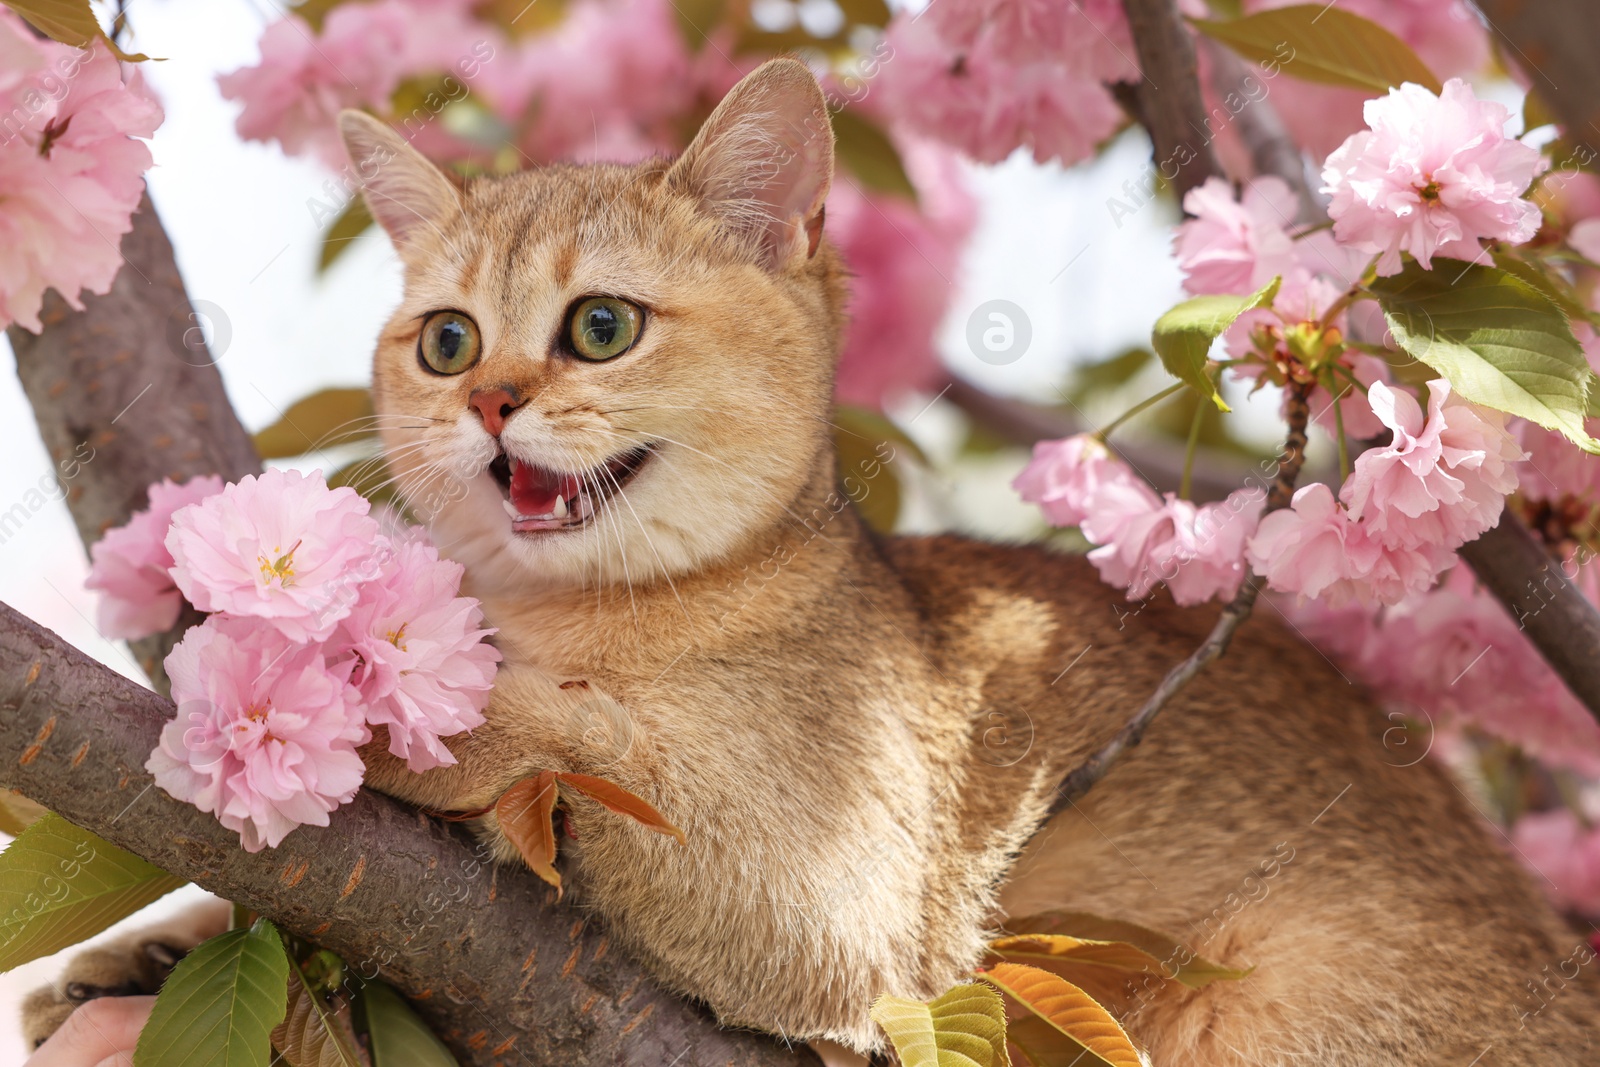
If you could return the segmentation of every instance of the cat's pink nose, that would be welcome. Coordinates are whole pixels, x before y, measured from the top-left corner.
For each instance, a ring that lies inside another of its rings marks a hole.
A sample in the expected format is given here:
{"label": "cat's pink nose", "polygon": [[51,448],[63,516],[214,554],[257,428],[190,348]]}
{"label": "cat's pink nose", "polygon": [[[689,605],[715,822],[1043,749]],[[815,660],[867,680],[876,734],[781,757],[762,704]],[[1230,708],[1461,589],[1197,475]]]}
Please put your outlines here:
{"label": "cat's pink nose", "polygon": [[500,435],[510,414],[523,404],[524,400],[514,391],[505,387],[474,390],[469,397],[469,405],[477,410],[488,433],[496,437]]}

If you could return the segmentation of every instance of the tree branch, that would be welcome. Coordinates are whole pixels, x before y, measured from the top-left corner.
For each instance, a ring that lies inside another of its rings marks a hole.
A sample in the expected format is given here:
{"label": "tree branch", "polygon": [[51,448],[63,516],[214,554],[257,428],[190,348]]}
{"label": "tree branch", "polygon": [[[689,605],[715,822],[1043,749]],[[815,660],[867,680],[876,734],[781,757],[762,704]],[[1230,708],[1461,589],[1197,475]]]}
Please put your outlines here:
{"label": "tree branch", "polygon": [[1172,182],[1179,202],[1188,190],[1202,183],[1206,178],[1223,173],[1212,144],[1212,135],[1208,130],[1208,115],[1197,78],[1197,62],[1193,39],[1173,0],[1123,0],[1143,79],[1132,91],[1136,102],[1133,112],[1150,133],[1156,167],[1162,179]]}
{"label": "tree branch", "polygon": [[[1096,785],[1125,751],[1138,745],[1156,716],[1176,694],[1206,666],[1224,654],[1238,628],[1250,617],[1261,588],[1260,579],[1247,567],[1237,593],[1225,607],[1204,642],[1193,653],[1168,672],[1151,696],[1109,741],[1063,778],[1049,807],[1047,818],[1059,814]],[[1304,462],[1309,416],[1308,385],[1292,382],[1289,388],[1288,430],[1277,476],[1267,498],[1262,515],[1288,506]]]}
{"label": "tree branch", "polygon": [[1509,611],[1555,673],[1591,712],[1600,718],[1600,611],[1571,580],[1562,565],[1508,506],[1498,525],[1458,551],[1480,580]]}
{"label": "tree branch", "polygon": [[[146,195],[121,246],[127,263],[107,295],[86,297],[89,311],[76,314],[54,290],[47,292],[41,318],[46,328],[37,336],[14,324],[7,331],[21,381],[48,452],[58,465],[93,454],[76,477],[60,477],[70,510],[85,548],[147,503],[147,486],[167,476],[180,481],[202,474],[220,474],[229,481],[261,470],[253,442],[234,415],[179,276],[169,240]],[[132,643],[140,665],[164,692],[164,656],[197,616],[190,612],[171,633]]]}
{"label": "tree branch", "polygon": [[[9,608],[0,605],[0,781],[95,834],[341,954],[358,975],[382,975],[406,993],[464,1064],[553,1064],[792,1065],[818,1062],[810,1050],[791,1051],[760,1035],[719,1030],[707,1013],[660,990],[631,960],[609,949],[605,932],[577,911],[553,903],[553,893],[525,870],[489,867],[466,833],[367,790],[333,815],[330,827],[298,829],[280,848],[251,855],[215,819],[157,790],[143,766],[173,708],[167,699],[113,673]],[[121,247],[127,262],[109,295],[87,297],[81,314],[50,293],[41,336],[10,329],[20,375],[51,455],[65,461],[86,441],[94,456],[64,482],[69,507],[86,546],[144,504],[150,482],[216,472],[232,480],[260,469],[251,439],[239,424],[196,326],[166,235],[146,199]],[[193,614],[170,634],[139,645],[141,662],[164,689],[160,662]]]}
{"label": "tree branch", "polygon": [[366,790],[333,815],[331,827],[298,829],[280,847],[250,854],[211,816],[162,793],[142,767],[174,709],[170,701],[111,671],[9,607],[0,604],[0,787],[13,789],[133,853],[335,951],[364,979],[381,974],[405,992],[465,1064],[544,1064],[579,1067],[620,1064],[789,1065],[817,1062],[755,1034],[721,1031],[707,1014],[657,988],[631,961],[612,950],[599,924],[554,901],[555,892],[524,870],[491,866],[464,829],[428,818],[397,802]]}
{"label": "tree branch", "polygon": [[1508,58],[1522,68],[1531,81],[1532,89],[1547,103],[1571,139],[1593,145],[1600,136],[1600,67],[1593,58],[1600,52],[1600,20],[1596,20],[1593,4],[1584,0],[1477,0],[1477,4]]}

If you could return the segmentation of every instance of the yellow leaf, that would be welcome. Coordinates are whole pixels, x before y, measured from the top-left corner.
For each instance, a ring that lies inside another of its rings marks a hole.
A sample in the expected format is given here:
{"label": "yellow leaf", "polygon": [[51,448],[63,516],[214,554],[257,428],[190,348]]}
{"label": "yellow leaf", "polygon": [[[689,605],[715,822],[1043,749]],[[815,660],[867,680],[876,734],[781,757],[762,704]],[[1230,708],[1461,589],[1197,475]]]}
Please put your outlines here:
{"label": "yellow leaf", "polygon": [[87,0],[5,0],[5,4],[41,32],[56,41],[81,48],[89,47],[96,39],[102,40],[119,59],[130,62],[148,61],[148,55],[125,53],[102,29]]}
{"label": "yellow leaf", "polygon": [[254,435],[257,451],[263,459],[291,457],[376,436],[374,413],[370,393],[365,387],[324,389],[294,402],[280,419]]}
{"label": "yellow leaf", "polygon": [[[1029,938],[1065,936],[1066,940],[1086,945],[1120,944],[1150,962],[1149,967],[1135,966],[1121,969],[1149,970],[1197,989],[1217,980],[1240,980],[1251,972],[1228,968],[1199,956],[1174,938],[1131,922],[1107,918],[1083,912],[1055,911],[1006,922],[1006,930],[1014,936],[1000,939],[991,946],[998,954],[1010,959],[1021,958],[1042,959],[1035,946],[1020,944],[1003,950],[999,947],[1005,942],[1026,942]],[[1133,957],[1124,951],[1111,952],[1087,948],[1076,956],[1069,950],[1053,957],[1063,962],[1118,966],[1111,959],[1132,963]]]}
{"label": "yellow leaf", "polygon": [[1000,996],[984,983],[968,983],[956,986],[929,1003],[884,994],[878,997],[871,1008],[870,1017],[884,1029],[895,1049],[903,1067],[1009,1067],[1004,1004]]}
{"label": "yellow leaf", "polygon": [[1000,963],[978,975],[1008,994],[1059,1033],[1080,1045],[1094,1059],[1081,1063],[1079,1067],[1145,1067],[1139,1053],[1126,1033],[1107,1010],[1082,990],[1056,975],[1033,967],[1009,963]]}

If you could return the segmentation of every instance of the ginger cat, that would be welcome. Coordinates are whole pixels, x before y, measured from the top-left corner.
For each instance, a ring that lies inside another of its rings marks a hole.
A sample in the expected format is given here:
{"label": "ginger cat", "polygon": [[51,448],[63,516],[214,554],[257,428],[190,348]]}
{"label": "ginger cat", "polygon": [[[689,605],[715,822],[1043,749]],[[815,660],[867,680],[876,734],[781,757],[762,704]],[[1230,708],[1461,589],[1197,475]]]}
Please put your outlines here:
{"label": "ginger cat", "polygon": [[[543,768],[600,774],[650,800],[689,835],[686,847],[574,799],[562,862],[571,892],[669,986],[707,1002],[724,1022],[875,1053],[886,1047],[867,1011],[877,993],[929,998],[966,976],[1003,920],[1055,909],[1090,911],[1168,931],[1211,960],[1254,972],[1198,990],[1115,979],[1095,988],[1159,1066],[1600,1063],[1600,997],[1581,947],[1445,774],[1386,741],[1392,724],[1314,650],[1269,620],[1255,620],[1083,802],[1039,828],[1059,777],[1102,743],[1210,628],[1214,610],[1177,610],[1163,596],[1131,612],[1080,558],[953,537],[878,538],[863,525],[839,486],[828,416],[848,278],[823,226],[834,161],[826,101],[804,65],[777,59],[743,79],[676,162],[553,167],[458,185],[373,118],[346,112],[342,125],[371,207],[406,265],[405,298],[379,339],[373,385],[390,467],[446,553],[463,562],[507,658],[483,729],[450,740],[460,763],[416,776],[372,742],[368,783],[432,809],[476,810]],[[489,820],[506,860],[519,860]]]}

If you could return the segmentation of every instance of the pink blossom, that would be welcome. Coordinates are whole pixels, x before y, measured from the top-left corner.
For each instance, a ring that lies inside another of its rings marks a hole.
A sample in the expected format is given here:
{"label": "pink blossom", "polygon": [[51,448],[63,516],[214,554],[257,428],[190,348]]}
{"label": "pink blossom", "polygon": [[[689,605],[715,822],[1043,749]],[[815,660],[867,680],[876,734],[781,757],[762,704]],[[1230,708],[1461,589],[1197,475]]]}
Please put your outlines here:
{"label": "pink blossom", "polygon": [[1393,604],[1429,587],[1436,575],[1453,561],[1453,550],[1439,545],[1408,546],[1384,544],[1337,503],[1327,484],[1311,483],[1296,490],[1289,507],[1264,516],[1246,551],[1251,565],[1275,591],[1299,594],[1303,598],[1323,597],[1334,607],[1352,602]]}
{"label": "pink blossom", "polygon": [[500,654],[482,639],[492,632],[482,628],[478,600],[457,596],[463,567],[439,557],[436,548],[418,537],[399,542],[379,578],[362,586],[360,598],[329,644],[330,657],[338,661],[353,658],[352,684],[358,689],[368,724],[387,726],[390,752],[405,760],[414,772],[456,763],[456,759],[439,739],[480,726]]}
{"label": "pink blossom", "polygon": [[1370,387],[1377,383],[1389,383],[1391,376],[1387,362],[1380,357],[1349,349],[1339,359],[1359,385],[1345,383],[1338,386],[1336,401],[1339,417],[1334,417],[1335,398],[1319,385],[1312,388],[1308,396],[1311,423],[1333,436],[1341,423],[1347,439],[1365,440],[1379,436],[1387,428],[1373,411],[1368,399]]}
{"label": "pink blossom", "polygon": [[1250,564],[1276,590],[1297,593],[1310,599],[1326,595],[1330,603],[1345,603],[1357,596],[1355,576],[1371,571],[1379,551],[1341,508],[1326,483],[1314,482],[1296,489],[1290,506],[1264,516],[1246,550]]}
{"label": "pink blossom", "polygon": [[1389,548],[1457,547],[1497,524],[1505,495],[1516,487],[1514,462],[1523,455],[1503,426],[1503,417],[1464,403],[1451,403],[1449,384],[1438,378],[1428,383],[1430,399],[1427,417],[1411,394],[1375,382],[1367,392],[1375,415],[1394,432],[1391,444],[1363,452],[1341,494],[1351,513],[1377,541]]}
{"label": "pink blossom", "polygon": [[287,154],[312,154],[336,171],[348,162],[336,127],[337,112],[349,106],[388,114],[392,95],[405,77],[423,73],[455,73],[451,68],[471,53],[476,40],[498,37],[472,18],[465,5],[414,0],[381,0],[375,3],[343,3],[329,10],[319,33],[293,13],[267,26],[259,41],[260,62],[217,77],[223,96],[244,104],[235,124],[239,136],[248,140],[277,140]]}
{"label": "pink blossom", "polygon": [[1586,218],[1573,225],[1568,233],[1567,242],[1570,247],[1592,263],[1600,264],[1600,218]]}
{"label": "pink blossom", "polygon": [[975,202],[961,182],[956,159],[948,149],[930,142],[901,140],[903,159],[919,195],[916,203],[901,197],[864,192],[854,181],[837,181],[828,199],[826,228],[853,277],[843,346],[836,374],[836,395],[842,402],[876,408],[895,396],[914,391],[937,392],[947,375],[935,347],[935,334],[950,299],[952,281],[958,277],[961,250],[976,220]]}
{"label": "pink blossom", "polygon": [[224,482],[217,476],[202,476],[181,484],[166,480],[150,486],[148,507],[133,514],[125,525],[108,530],[90,549],[92,564],[85,586],[101,593],[98,608],[98,628],[104,637],[134,640],[170,629],[177,622],[183,601],[169,571],[174,561],[164,542],[174,514],[186,506],[200,502],[222,491]]}
{"label": "pink blossom", "polygon": [[[1518,467],[1519,492],[1527,499],[1555,503],[1567,496],[1588,504],[1600,503],[1600,458],[1584,452],[1563,435],[1543,429],[1534,424],[1518,421],[1516,436],[1527,457]],[[1600,420],[1587,420],[1586,425],[1591,434],[1600,429]]]}
{"label": "pink blossom", "polygon": [[1094,511],[1081,526],[1086,536],[1100,545],[1088,554],[1106,583],[1126,588],[1130,599],[1143,599],[1164,583],[1178,604],[1198,604],[1217,596],[1232,597],[1244,575],[1244,544],[1253,532],[1264,495],[1258,490],[1238,490],[1225,501],[1200,506],[1169,493],[1159,501],[1142,482],[1138,487],[1111,485],[1091,498]]}
{"label": "pink blossom", "polygon": [[886,39],[894,57],[879,75],[890,112],[914,132],[943,140],[981,162],[999,162],[1024,145],[1040,163],[1055,158],[1068,165],[1087,157],[1124,122],[1123,114],[1104,88],[1105,83],[1139,78],[1125,17],[1115,0],[1085,0],[1081,3],[1061,4],[1032,0],[961,0],[928,8],[926,17],[902,12],[891,22]]}
{"label": "pink blossom", "polygon": [[1572,811],[1565,809],[1526,813],[1512,826],[1511,839],[1518,857],[1539,877],[1538,881],[1556,907],[1589,915],[1600,915],[1600,829],[1581,824]]}
{"label": "pink blossom", "polygon": [[239,832],[247,852],[275,845],[300,824],[328,825],[328,813],[354,797],[365,771],[356,747],[369,737],[346,681],[348,666],[330,671],[319,648],[295,644],[274,627],[252,620],[214,618],[188,632],[166,661],[178,714],[166,725],[146,767],[164,791],[216,816],[228,828]]}
{"label": "pink blossom", "polygon": [[[693,111],[708,80],[687,45],[670,0],[593,0],[568,6],[563,21],[549,32],[523,37],[485,66],[474,87],[506,125],[520,132],[519,146],[537,162],[560,160],[630,162],[680,149],[683,116]],[[713,46],[704,49],[721,66],[728,65],[720,50]],[[721,93],[706,93],[713,100]]]}
{"label": "pink blossom", "polygon": [[75,308],[81,309],[80,291],[107,293],[121,265],[119,238],[128,231],[144,190],[143,173],[151,164],[150,148],[137,138],[151,137],[162,118],[161,108],[136,73],[124,84],[119,63],[100,42],[84,50],[39,39],[11,12],[0,7],[0,51],[9,69],[0,75],[0,222],[0,325],[13,321],[37,333],[43,291],[53,287]]}
{"label": "pink blossom", "polygon": [[[1079,434],[1065,439],[1036,442],[1031,461],[1012,483],[1023,500],[1039,504],[1047,520],[1054,526],[1067,527],[1079,525],[1087,518],[1090,499],[1107,481],[1137,480],[1131,470],[1102,443],[1089,434]],[[1135,486],[1150,492],[1140,481]],[[1150,493],[1152,503],[1157,499]]]}
{"label": "pink blossom", "polygon": [[1257,179],[1245,188],[1242,199],[1236,201],[1228,181],[1214,176],[1184,195],[1183,208],[1191,217],[1178,227],[1173,245],[1188,293],[1217,293],[1246,294],[1260,289],[1275,276],[1285,276],[1298,264],[1294,243],[1285,228],[1294,221],[1298,208],[1297,198],[1282,179],[1268,176]]}
{"label": "pink blossom", "polygon": [[1360,670],[1364,680],[1393,703],[1414,708],[1441,723],[1464,723],[1515,744],[1545,762],[1592,774],[1600,773],[1600,726],[1550,669],[1503,604],[1476,584],[1469,569],[1457,566],[1432,590],[1405,600],[1386,614],[1382,628],[1369,645]]}
{"label": "pink blossom", "polygon": [[271,468],[259,476],[247,476],[197,506],[183,510],[176,517],[165,541],[174,559],[173,576],[181,593],[200,610],[268,619],[292,641],[324,641],[354,605],[361,584],[377,576],[381,541],[367,501],[348,486],[329,490],[321,476]]}
{"label": "pink blossom", "polygon": [[1410,252],[1425,269],[1436,253],[1476,259],[1480,238],[1520,244],[1532,238],[1541,221],[1537,207],[1523,198],[1541,161],[1538,151],[1503,134],[1509,113],[1503,105],[1478,99],[1465,81],[1450,79],[1439,96],[1410,82],[1365,105],[1364,114],[1370,129],[1353,134],[1326,161],[1323,176],[1336,238],[1355,249],[1379,255],[1378,272],[1387,275],[1401,270],[1401,252]]}

